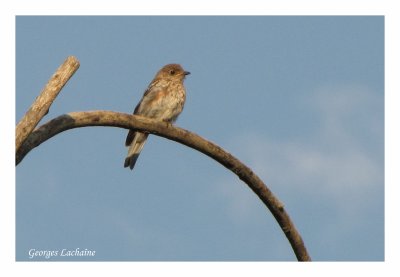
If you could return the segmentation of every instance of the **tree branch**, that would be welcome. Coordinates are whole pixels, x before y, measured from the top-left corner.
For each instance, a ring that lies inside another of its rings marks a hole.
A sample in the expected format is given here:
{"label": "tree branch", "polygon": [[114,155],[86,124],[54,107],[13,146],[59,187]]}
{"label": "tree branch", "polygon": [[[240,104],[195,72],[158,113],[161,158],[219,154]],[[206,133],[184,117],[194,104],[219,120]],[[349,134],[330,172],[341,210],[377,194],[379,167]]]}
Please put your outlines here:
{"label": "tree branch", "polygon": [[16,155],[16,165],[20,162],[28,152],[45,141],[63,131],[75,128],[91,126],[110,126],[143,131],[173,140],[199,151],[217,161],[235,174],[251,188],[271,212],[277,221],[290,243],[296,256],[299,261],[311,261],[310,257],[299,233],[285,210],[283,205],[273,194],[258,176],[248,167],[241,162],[236,158],[217,145],[189,131],[179,128],[167,123],[153,120],[148,118],[110,111],[90,111],[86,112],[74,112],[60,116],[50,121],[34,131],[24,142]]}
{"label": "tree branch", "polygon": [[40,94],[36,99],[24,116],[16,126],[16,150],[17,152],[23,142],[29,135],[34,129],[40,121],[48,112],[51,105],[63,87],[76,71],[79,67],[79,61],[74,57],[70,55],[64,62],[57,70],[50,79]]}

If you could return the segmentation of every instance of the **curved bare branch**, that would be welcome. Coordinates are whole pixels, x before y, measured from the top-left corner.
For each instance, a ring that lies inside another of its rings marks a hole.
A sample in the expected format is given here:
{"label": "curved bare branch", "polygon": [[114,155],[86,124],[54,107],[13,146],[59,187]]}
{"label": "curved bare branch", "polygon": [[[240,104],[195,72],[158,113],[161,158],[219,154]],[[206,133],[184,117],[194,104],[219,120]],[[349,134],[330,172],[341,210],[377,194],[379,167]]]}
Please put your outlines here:
{"label": "curved bare branch", "polygon": [[217,145],[209,141],[190,131],[179,128],[167,123],[153,120],[148,118],[110,111],[89,111],[85,112],[74,112],[60,116],[52,120],[35,130],[25,141],[17,152],[16,159],[16,165],[20,162],[28,152],[50,138],[63,131],[75,128],[91,126],[110,126],[143,131],[173,140],[199,151],[217,161],[235,174],[251,188],[271,212],[277,221],[290,243],[296,256],[299,261],[311,261],[310,257],[299,233],[285,210],[283,205],[273,194],[258,176],[249,168],[232,155]]}

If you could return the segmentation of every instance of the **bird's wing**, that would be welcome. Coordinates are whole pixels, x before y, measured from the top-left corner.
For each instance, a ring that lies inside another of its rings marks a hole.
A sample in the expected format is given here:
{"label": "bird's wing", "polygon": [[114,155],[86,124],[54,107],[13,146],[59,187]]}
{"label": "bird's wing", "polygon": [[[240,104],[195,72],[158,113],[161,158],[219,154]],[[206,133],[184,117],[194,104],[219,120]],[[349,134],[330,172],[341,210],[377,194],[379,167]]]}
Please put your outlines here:
{"label": "bird's wing", "polygon": [[135,136],[136,132],[137,131],[129,130],[128,134],[126,138],[125,146],[130,146]]}
{"label": "bird's wing", "polygon": [[[145,116],[151,108],[152,104],[153,103],[161,98],[165,94],[164,91],[163,87],[161,85],[160,80],[153,80],[149,86],[144,93],[142,98],[135,108],[133,114],[137,115],[141,115],[142,114]],[[127,135],[125,145],[128,146],[131,144],[135,136],[136,132],[137,131],[130,130]]]}
{"label": "bird's wing", "polygon": [[167,87],[163,84],[163,80],[155,80],[150,84],[148,88],[145,92],[140,102],[135,109],[134,114],[142,115],[144,116],[148,116],[152,111],[159,101],[166,95],[166,91],[165,87]]}

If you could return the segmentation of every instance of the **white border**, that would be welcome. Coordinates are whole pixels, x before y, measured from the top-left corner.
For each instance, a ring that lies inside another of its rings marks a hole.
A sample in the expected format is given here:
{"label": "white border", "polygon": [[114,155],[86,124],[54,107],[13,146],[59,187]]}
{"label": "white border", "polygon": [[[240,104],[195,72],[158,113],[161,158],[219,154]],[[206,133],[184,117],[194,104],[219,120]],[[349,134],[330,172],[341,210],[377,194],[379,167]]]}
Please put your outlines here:
{"label": "white border", "polygon": [[[0,196],[1,229],[0,238],[0,257],[2,272],[12,272],[16,275],[36,275],[46,276],[80,274],[113,274],[118,276],[131,275],[137,273],[146,275],[172,273],[178,276],[204,276],[204,274],[225,275],[230,273],[257,276],[276,273],[289,274],[303,272],[310,276],[318,275],[335,276],[339,273],[344,273],[348,276],[366,273],[389,276],[399,268],[399,216],[399,162],[400,150],[399,121],[400,91],[398,81],[400,77],[399,58],[400,47],[399,38],[399,11],[395,1],[340,1],[248,1],[218,1],[205,0],[196,2],[171,0],[167,1],[140,1],[133,3],[118,0],[110,1],[42,1],[12,1],[8,4],[1,0],[0,7],[1,15],[0,19],[1,41],[0,62],[1,70],[1,106],[2,129],[6,128],[6,133],[1,132],[0,139],[1,176],[0,185],[1,189]],[[349,15],[385,15],[385,92],[385,180],[386,208],[385,227],[385,262],[369,263],[313,263],[309,264],[260,262],[222,263],[142,263],[138,262],[108,263],[95,262],[87,263],[35,263],[15,262],[15,167],[14,162],[15,94],[9,92],[15,91],[15,15],[142,15],[144,14],[157,15],[161,14],[182,15]]]}

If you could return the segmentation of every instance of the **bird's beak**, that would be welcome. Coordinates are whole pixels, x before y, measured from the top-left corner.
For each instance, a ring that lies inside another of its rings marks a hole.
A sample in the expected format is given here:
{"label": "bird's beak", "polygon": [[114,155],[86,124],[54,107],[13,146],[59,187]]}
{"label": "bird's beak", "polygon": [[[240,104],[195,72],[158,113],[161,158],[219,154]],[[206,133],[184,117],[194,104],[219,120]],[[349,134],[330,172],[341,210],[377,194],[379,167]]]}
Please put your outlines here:
{"label": "bird's beak", "polygon": [[190,72],[186,71],[184,71],[184,75],[187,75],[192,74]]}

